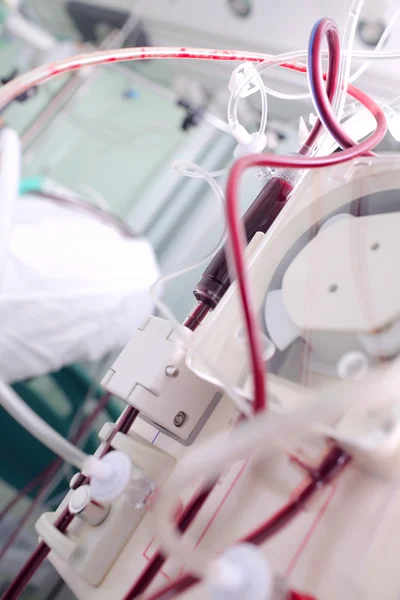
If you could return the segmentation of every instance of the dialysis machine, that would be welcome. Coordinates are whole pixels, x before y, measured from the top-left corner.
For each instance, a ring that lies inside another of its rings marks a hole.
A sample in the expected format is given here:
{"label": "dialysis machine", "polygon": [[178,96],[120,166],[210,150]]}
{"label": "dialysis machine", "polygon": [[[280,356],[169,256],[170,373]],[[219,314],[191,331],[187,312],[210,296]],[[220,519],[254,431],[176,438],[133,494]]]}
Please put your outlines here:
{"label": "dialysis machine", "polygon": [[[209,172],[189,161],[178,166],[185,175],[202,179],[212,188],[227,224],[218,246],[204,260],[203,274],[194,290],[193,309],[182,324],[163,302],[163,287],[188,271],[164,275],[151,289],[157,313],[148,315],[102,379],[104,389],[127,404],[117,423],[106,423],[99,432],[99,449],[94,456],[86,455],[25,410],[7,386],[0,382],[0,398],[5,408],[40,439],[78,469],[69,492],[56,511],[43,514],[36,524],[40,545],[4,595],[5,600],[18,598],[32,574],[47,557],[79,600],[196,598],[222,600],[396,600],[400,594],[397,559],[400,542],[399,494],[400,441],[399,368],[400,340],[400,285],[396,267],[400,249],[400,154],[377,154],[375,149],[388,131],[397,141],[399,119],[395,88],[400,74],[396,45],[397,7],[358,0],[332,5],[285,3],[276,11],[262,1],[199,2],[154,0],[137,7],[152,45],[104,51],[70,58],[39,68],[7,84],[0,92],[1,106],[25,90],[69,70],[122,60],[152,60],[155,69],[169,59],[199,79],[209,76],[211,89],[228,78],[227,123],[235,141],[234,160],[219,172]],[[286,156],[268,153],[267,113],[284,114],[283,104],[311,101],[313,114],[302,122],[298,148]],[[240,120],[239,104],[251,96],[259,96],[260,130],[248,131]],[[239,196],[246,193],[242,176],[249,171],[262,182],[261,190],[241,219],[238,208]],[[306,20],[299,17],[308,6],[312,12]],[[309,36],[308,20],[316,21]],[[217,182],[225,174],[226,186]]]}

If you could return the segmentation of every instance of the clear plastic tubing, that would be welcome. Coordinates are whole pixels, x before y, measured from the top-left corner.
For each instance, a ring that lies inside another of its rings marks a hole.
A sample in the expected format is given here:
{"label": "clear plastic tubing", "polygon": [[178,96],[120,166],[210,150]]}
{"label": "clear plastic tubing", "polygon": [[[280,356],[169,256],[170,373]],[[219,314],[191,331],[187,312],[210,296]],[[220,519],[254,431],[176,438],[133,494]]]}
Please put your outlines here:
{"label": "clear plastic tubing", "polygon": [[349,11],[345,26],[345,29],[343,37],[340,67],[339,74],[338,87],[332,104],[332,108],[336,118],[340,121],[345,103],[350,74],[353,47],[357,26],[364,0],[353,0],[352,4]]}
{"label": "clear plastic tubing", "polygon": [[[298,62],[307,58],[307,52],[288,52],[280,55],[269,57],[256,67],[259,74],[270,68],[289,63],[294,63],[293,68],[306,71],[305,65]],[[228,104],[228,122],[231,128],[233,129],[238,127],[238,105],[242,89],[253,79],[254,74],[251,74],[244,78],[231,95]],[[345,57],[349,56],[348,66],[350,67],[351,60],[353,55],[346,51],[343,53]],[[343,94],[343,101],[345,100],[346,94]],[[322,55],[327,56],[326,51]],[[348,82],[347,80],[346,91],[347,91]],[[309,92],[306,96],[309,97]]]}
{"label": "clear plastic tubing", "polygon": [[[352,57],[352,52],[355,34],[361,10],[364,0],[353,0],[346,22],[342,47],[343,49],[339,77],[338,90],[333,103],[333,110],[339,120],[344,107],[349,79]],[[231,95],[228,106],[228,121],[231,127],[237,127],[238,116],[237,117],[240,94],[244,86],[250,82],[252,77],[248,75],[234,91]],[[271,67],[277,66],[283,62],[301,60],[305,58],[297,53],[291,52],[272,57],[257,66],[257,71],[260,73]],[[273,90],[265,86],[265,90],[272,95],[276,96],[283,99],[305,99],[311,96],[309,92],[302,94],[291,94],[277,93]],[[260,125],[260,132],[264,132],[262,131]]]}
{"label": "clear plastic tubing", "polygon": [[267,126],[268,108],[267,97],[267,93],[263,83],[263,81],[258,71],[254,71],[260,88],[261,102],[261,117],[259,129],[259,137],[265,134]]}
{"label": "clear plastic tubing", "polygon": [[81,471],[85,468],[90,457],[59,434],[43,420],[30,408],[10,386],[5,383],[0,381],[0,404],[20,425],[51,450],[67,462],[73,465]]}
{"label": "clear plastic tubing", "polygon": [[[16,97],[32,87],[48,81],[56,76],[83,68],[103,64],[110,64],[116,62],[152,59],[194,59],[216,61],[236,61],[240,62],[249,61],[258,63],[275,59],[275,57],[267,54],[244,51],[175,47],[141,47],[88,53],[39,67],[14,79],[0,89],[0,111]],[[352,55],[353,60],[377,60],[400,59],[400,51],[377,52],[373,51],[355,51]],[[290,56],[298,60],[304,60],[307,56],[307,50],[288,52],[286,60],[291,61]],[[304,65],[296,64],[281,64],[282,61],[277,63],[286,68],[294,70],[304,70]],[[327,56],[324,51],[323,56]]]}
{"label": "clear plastic tubing", "polygon": [[[400,9],[397,9],[385,29],[378,43],[375,48],[374,52],[378,52],[381,50],[389,36],[393,27],[397,21],[400,14]],[[354,83],[369,67],[371,65],[371,61],[367,61],[362,65],[360,66],[354,74],[350,77],[349,82]]]}
{"label": "clear plastic tubing", "polygon": [[[229,125],[233,131],[239,127],[238,115],[238,105],[242,89],[254,78],[254,74],[251,73],[241,81],[241,82],[232,93],[229,99],[227,113]],[[289,52],[276,56],[272,56],[265,59],[261,64],[256,67],[259,74],[269,68],[281,65],[282,63],[296,61],[306,57],[306,54],[299,54],[296,52]],[[263,132],[261,127],[260,123],[260,131]]]}

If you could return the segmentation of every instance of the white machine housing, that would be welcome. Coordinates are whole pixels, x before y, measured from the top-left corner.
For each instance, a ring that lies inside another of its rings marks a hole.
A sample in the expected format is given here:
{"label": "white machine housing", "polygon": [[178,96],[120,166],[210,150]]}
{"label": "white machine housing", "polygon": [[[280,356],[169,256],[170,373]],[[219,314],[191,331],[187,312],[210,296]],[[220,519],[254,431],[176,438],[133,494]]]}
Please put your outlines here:
{"label": "white machine housing", "polygon": [[[313,362],[303,361],[303,380],[297,380],[296,364],[268,373],[268,394],[271,420],[282,414],[294,414],[311,402],[325,402],[340,394],[341,400],[335,417],[316,424],[314,437],[304,442],[283,440],[284,450],[273,457],[255,479],[248,460],[236,463],[227,469],[190,530],[190,534],[210,554],[231,544],[280,508],[304,478],[304,471],[288,459],[285,449],[302,457],[311,465],[316,461],[332,437],[352,454],[353,462],[334,483],[322,489],[316,499],[287,526],[261,547],[274,572],[296,588],[323,600],[346,598],[354,600],[397,600],[400,591],[397,558],[400,547],[400,520],[397,508],[399,499],[400,431],[398,357],[381,361],[371,355],[366,376],[360,380],[341,380],[334,369],[324,374]],[[287,206],[266,236],[258,236],[247,255],[249,272],[257,306],[262,316],[266,296],[284,258],[298,240],[314,231],[311,242],[306,241],[291,261],[294,270],[298,259],[326,236],[334,236],[346,240],[345,231],[352,221],[337,221],[321,231],[321,224],[335,212],[343,212],[353,203],[379,192],[388,193],[393,204],[381,207],[397,221],[400,204],[400,179],[399,158],[384,157],[363,159],[331,169],[306,174]],[[52,547],[51,561],[79,599],[109,600],[111,589],[114,598],[122,598],[158,548],[151,511],[140,515],[129,538],[123,541],[114,562],[97,579],[90,569],[84,573],[74,561],[74,553],[90,552],[91,529],[77,525],[63,537],[77,545],[67,557],[62,551],[62,542],[48,536],[39,522],[38,531]],[[192,338],[200,352],[193,351],[192,363],[206,375],[210,365],[234,386],[247,386],[249,375],[246,344],[234,333],[243,326],[236,288],[234,284]],[[298,304],[285,307],[295,319],[302,337],[310,333],[318,348],[332,345],[332,339],[341,337],[346,352],[352,348],[346,329],[361,330],[368,335],[377,335],[375,315],[358,323],[341,308],[340,319],[323,321],[301,322],[302,293],[309,292],[310,316],[326,309],[322,295],[311,293],[326,271],[326,258],[341,278],[339,289],[327,298],[333,302],[335,293],[343,290],[355,300],[354,275],[347,265],[336,261],[335,248],[330,244],[317,269],[309,264],[298,281]],[[368,231],[376,234],[375,225],[382,234],[380,259],[378,249],[370,250],[371,238],[353,236],[355,250],[366,247],[373,254],[355,252],[363,262],[380,311],[379,324],[385,326],[397,319],[397,307],[389,305],[398,285],[395,272],[384,247],[397,248],[392,226],[380,214]],[[118,436],[113,444],[119,449],[143,444],[148,450],[142,467],[165,481],[175,461],[191,450],[139,418],[127,436]],[[222,431],[229,432],[237,419],[238,411],[225,395],[214,410],[193,446]],[[181,567],[169,559],[153,585],[153,590],[179,574]],[[193,600],[207,597],[207,591],[197,585],[184,596]],[[382,399],[380,406],[370,411],[370,402],[379,394]],[[184,504],[192,495],[193,487],[179,494]],[[147,360],[158,361],[156,345]],[[105,440],[113,429],[110,424],[101,435]],[[108,552],[105,544],[96,546],[96,552]],[[182,386],[182,399],[187,402],[187,388]],[[374,290],[377,284],[385,287],[386,293]],[[145,456],[137,448],[131,456]],[[350,411],[344,407],[343,399],[348,398]],[[370,260],[381,261],[379,270]],[[109,527],[107,518],[98,528]],[[49,525],[54,517],[47,515],[45,519]],[[207,355],[207,365],[200,358]]]}

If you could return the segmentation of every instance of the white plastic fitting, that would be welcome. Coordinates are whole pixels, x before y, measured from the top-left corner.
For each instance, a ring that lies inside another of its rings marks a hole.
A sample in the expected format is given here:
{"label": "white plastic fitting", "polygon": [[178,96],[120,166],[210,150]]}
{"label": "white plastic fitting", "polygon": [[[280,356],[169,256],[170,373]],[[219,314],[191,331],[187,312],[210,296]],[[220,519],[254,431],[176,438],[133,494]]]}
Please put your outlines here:
{"label": "white plastic fitting", "polygon": [[242,89],[240,93],[240,97],[243,98],[247,97],[255,93],[260,90],[260,83],[256,75],[256,69],[253,63],[249,62],[245,62],[237,66],[233,71],[231,75],[228,87],[231,93],[232,93],[241,85],[242,81],[248,77],[253,73],[255,74],[254,78],[249,81]]}
{"label": "white plastic fitting", "polygon": [[132,463],[128,456],[122,452],[114,451],[99,459],[91,456],[86,462],[83,473],[90,477],[90,489],[93,500],[106,503],[111,503],[120,497],[128,487],[131,479],[132,471]]}
{"label": "white plastic fitting", "polygon": [[[234,151],[235,158],[239,158],[251,154],[257,154],[263,151],[267,144],[267,135],[257,132],[250,134],[241,126],[240,126],[232,132],[235,137],[239,142]],[[240,127],[246,132],[249,137],[246,141],[241,141],[236,134],[239,127]]]}
{"label": "white plastic fitting", "polygon": [[243,543],[232,547],[228,550],[218,559],[212,563],[206,575],[211,600],[271,600],[273,591],[273,576],[269,562],[254,545]]}

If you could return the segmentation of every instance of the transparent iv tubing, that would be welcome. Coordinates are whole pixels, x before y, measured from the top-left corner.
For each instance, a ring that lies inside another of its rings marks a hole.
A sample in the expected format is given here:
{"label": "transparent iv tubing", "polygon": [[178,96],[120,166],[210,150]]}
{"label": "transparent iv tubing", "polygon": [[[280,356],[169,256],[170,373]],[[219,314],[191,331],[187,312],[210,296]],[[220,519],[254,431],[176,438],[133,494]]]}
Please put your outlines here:
{"label": "transparent iv tubing", "polygon": [[[347,89],[349,81],[349,74],[352,57],[352,50],[354,38],[359,16],[364,0],[354,0],[349,16],[346,22],[346,28],[344,40],[344,50],[342,54],[341,71],[339,75],[338,89],[340,90],[336,97],[336,108],[335,113],[338,118],[339,113],[343,108],[347,93]],[[253,79],[254,75],[251,74],[242,80],[230,96],[228,106],[228,122],[232,130],[239,126],[238,115],[238,105],[242,89]],[[293,52],[288,52],[280,55],[271,57],[255,67],[259,76],[269,68],[281,65],[283,63],[302,60],[307,56]],[[328,135],[325,131],[320,137],[313,152],[316,153]],[[293,95],[282,95],[281,93],[279,97],[287,99],[293,99]],[[276,95],[274,91],[265,86],[265,90],[272,95]],[[312,95],[308,93],[302,98],[308,98]],[[260,132],[262,131],[260,123]]]}
{"label": "transparent iv tubing", "polygon": [[[231,94],[229,99],[227,111],[228,122],[232,131],[234,131],[240,127],[238,116],[238,105],[242,91],[254,78],[254,73],[251,73],[246,76],[234,90]],[[268,68],[281,65],[283,62],[290,61],[296,61],[299,57],[297,53],[293,52],[289,52],[277,56],[273,56],[268,58],[259,65],[256,66],[257,73],[263,86],[263,83],[261,77],[261,72],[264,72]],[[262,120],[260,124],[260,133],[265,133],[261,126],[264,126],[264,110],[262,116]],[[268,88],[264,87],[265,90],[272,93]]]}
{"label": "transparent iv tubing", "polygon": [[267,94],[266,90],[264,86],[263,81],[260,75],[256,69],[255,76],[259,85],[260,89],[261,103],[261,117],[258,135],[261,136],[265,135],[267,126],[268,109]]}
{"label": "transparent iv tubing", "polygon": [[357,27],[364,0],[353,0],[346,21],[342,44],[342,48],[337,92],[334,98],[332,108],[336,118],[340,121],[345,103],[349,81],[353,47]]}
{"label": "transparent iv tubing", "polygon": [[[347,91],[352,55],[352,49],[358,21],[361,10],[365,0],[353,0],[353,3],[348,14],[345,25],[345,30],[342,43],[341,64],[339,74],[338,92],[335,97],[334,104],[334,111],[337,117],[343,108]],[[310,92],[299,94],[288,94],[277,91],[265,86],[266,92],[273,96],[277,97],[281,99],[290,100],[308,99],[313,97]],[[257,71],[261,72],[265,69],[262,64],[257,67]],[[277,66],[269,63],[267,66]]]}
{"label": "transparent iv tubing", "polygon": [[[247,77],[246,79],[247,83],[256,79],[258,84],[261,97],[261,117],[258,134],[259,138],[261,138],[265,135],[267,126],[268,110],[267,92],[262,79],[257,69],[253,71],[251,78]],[[242,143],[246,144],[251,142],[251,138],[250,135],[242,125],[240,124],[236,114],[236,119],[229,120],[229,110],[228,112],[228,122],[233,135],[237,140],[239,144]],[[244,86],[239,83],[238,88],[240,93]]]}
{"label": "transparent iv tubing", "polygon": [[[249,61],[259,63],[266,60],[271,61],[276,57],[263,53],[244,51],[196,48],[168,47],[143,47],[101,51],[84,54],[39,67],[27,73],[21,75],[0,88],[0,110],[4,109],[7,104],[25,91],[34,86],[39,85],[59,75],[82,68],[103,64],[110,64],[116,62],[152,59],[194,59],[216,61],[236,61],[240,62]],[[400,50],[375,52],[371,51],[355,51],[352,55],[353,60],[377,60],[400,59]],[[285,62],[281,59],[280,66],[292,70],[306,72],[305,64]],[[304,60],[307,56],[307,50],[299,50],[291,53],[287,53],[287,57],[291,56],[298,60]],[[321,56],[327,57],[326,50]]]}
{"label": "transparent iv tubing", "polygon": [[[239,126],[238,115],[238,105],[242,89],[251,82],[254,77],[254,73],[251,73],[240,82],[240,83],[231,94],[229,99],[227,112],[228,118],[228,122],[232,130]],[[274,56],[269,57],[260,64],[256,66],[257,71],[259,75],[263,72],[270,68],[282,65],[282,64],[291,62],[298,63],[298,61],[307,58],[307,53],[292,52],[289,52]],[[299,65],[298,70],[302,70],[306,71],[305,65]]]}
{"label": "transparent iv tubing", "polygon": [[[373,52],[379,52],[382,48],[386,42],[390,34],[392,29],[397,21],[400,14],[400,8],[396,10],[396,11],[389,22],[384,31]],[[350,76],[349,81],[351,84],[355,81],[368,69],[371,64],[371,61],[367,61],[362,65]]]}
{"label": "transparent iv tubing", "polygon": [[[371,64],[371,60],[367,60],[354,74],[350,76],[351,63],[353,58],[358,59],[366,53],[352,51],[355,35],[361,10],[364,0],[355,0],[349,12],[345,26],[345,31],[342,42],[342,49],[341,54],[342,58],[339,78],[343,87],[340,87],[342,97],[337,99],[344,103],[345,99],[345,95],[344,88],[347,92],[348,83],[353,83],[368,69]],[[265,89],[267,93],[280,99],[289,100],[311,99],[310,92],[295,94],[291,94],[278,91],[265,85]],[[398,9],[390,20],[373,52],[378,54],[381,50],[390,34],[390,33],[398,18],[400,13],[400,9]],[[260,72],[264,69],[261,64],[257,68]],[[377,54],[374,58],[378,58]]]}
{"label": "transparent iv tubing", "polygon": [[[342,117],[347,91],[348,84],[355,81],[368,69],[371,64],[371,60],[367,61],[350,77],[351,62],[353,58],[359,58],[360,53],[353,52],[354,40],[360,15],[364,0],[354,0],[348,15],[345,26],[345,30],[342,42],[341,61],[339,76],[338,92],[335,97],[333,104],[333,110],[338,119]],[[299,94],[291,94],[280,92],[264,84],[264,88],[267,93],[278,98],[288,100],[296,100],[313,98],[310,92]],[[376,53],[375,59],[377,58],[400,14],[400,9],[398,9],[386,27],[378,43],[373,52]],[[263,72],[266,68],[277,65],[268,61],[256,66],[258,73]],[[325,141],[329,134],[325,132],[318,142],[315,152],[317,152]],[[239,91],[239,95],[243,85],[247,85],[248,81],[240,84]],[[301,55],[296,58],[301,59]]]}

